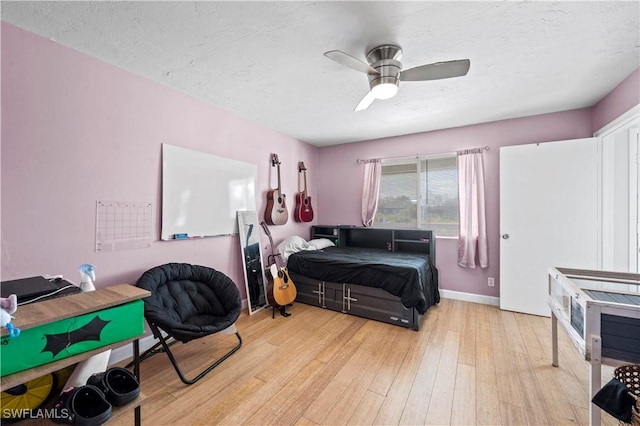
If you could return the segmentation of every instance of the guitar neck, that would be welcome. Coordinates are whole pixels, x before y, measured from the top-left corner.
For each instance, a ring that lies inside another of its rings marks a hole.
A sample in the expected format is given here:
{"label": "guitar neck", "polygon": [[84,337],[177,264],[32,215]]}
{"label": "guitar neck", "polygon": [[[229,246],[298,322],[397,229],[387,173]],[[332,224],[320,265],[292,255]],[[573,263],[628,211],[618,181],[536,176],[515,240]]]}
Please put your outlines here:
{"label": "guitar neck", "polygon": [[304,162],[299,162],[298,165],[299,171],[303,176],[303,183],[304,187],[302,192],[303,196],[303,197],[306,201],[307,196],[307,192],[306,167],[304,166]]}
{"label": "guitar neck", "polygon": [[254,224],[249,224],[249,227],[247,233],[246,240],[246,244],[244,245],[248,246],[249,245],[249,241],[253,230]]}
{"label": "guitar neck", "polygon": [[278,193],[281,194],[281,181],[280,168],[280,164],[278,161],[277,166],[277,178],[278,182],[277,189]]}
{"label": "guitar neck", "polygon": [[264,221],[260,223],[260,224],[263,229],[263,230],[268,237],[271,249],[271,255],[273,258],[274,264],[276,264],[279,269],[278,262],[275,260],[279,257],[278,256],[275,252],[272,236],[268,228],[266,223]]}
{"label": "guitar neck", "polygon": [[305,200],[307,197],[307,187],[306,174],[306,170],[303,170],[303,176],[304,188],[303,192]]}

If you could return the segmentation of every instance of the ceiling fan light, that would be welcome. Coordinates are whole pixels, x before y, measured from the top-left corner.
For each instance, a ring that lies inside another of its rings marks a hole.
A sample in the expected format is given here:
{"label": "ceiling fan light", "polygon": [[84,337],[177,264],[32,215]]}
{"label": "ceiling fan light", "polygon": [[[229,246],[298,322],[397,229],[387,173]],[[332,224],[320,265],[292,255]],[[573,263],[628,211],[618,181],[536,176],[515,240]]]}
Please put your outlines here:
{"label": "ceiling fan light", "polygon": [[389,99],[396,95],[398,89],[398,85],[391,83],[380,83],[372,88],[371,90],[376,99],[382,100]]}

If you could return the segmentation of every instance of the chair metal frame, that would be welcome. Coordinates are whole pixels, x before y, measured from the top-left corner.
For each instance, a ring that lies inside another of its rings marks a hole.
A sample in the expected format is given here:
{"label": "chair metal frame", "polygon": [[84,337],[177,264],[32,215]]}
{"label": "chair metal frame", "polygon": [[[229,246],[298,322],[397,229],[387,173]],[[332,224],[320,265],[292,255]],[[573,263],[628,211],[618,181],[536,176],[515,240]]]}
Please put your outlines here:
{"label": "chair metal frame", "polygon": [[194,384],[232,355],[242,346],[242,338],[237,330],[235,334],[238,340],[238,344],[228,352],[214,362],[194,377],[189,380],[183,373],[173,353],[171,351],[169,347],[180,341],[173,338],[170,334],[166,337],[162,334],[160,327],[154,323],[147,320],[155,339],[158,340],[153,346],[140,355],[140,361],[143,361],[158,353],[166,353],[181,381],[188,385]]}

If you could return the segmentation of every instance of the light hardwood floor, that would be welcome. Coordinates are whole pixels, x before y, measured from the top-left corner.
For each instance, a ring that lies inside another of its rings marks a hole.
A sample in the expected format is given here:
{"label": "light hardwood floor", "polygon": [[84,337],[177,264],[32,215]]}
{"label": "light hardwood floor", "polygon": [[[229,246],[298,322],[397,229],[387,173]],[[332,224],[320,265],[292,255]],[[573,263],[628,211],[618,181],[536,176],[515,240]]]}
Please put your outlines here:
{"label": "light hardwood floor", "polygon": [[[252,316],[243,313],[236,326],[245,342],[239,351],[195,385],[187,386],[180,382],[165,354],[159,354],[141,363],[142,389],[148,398],[142,407],[142,422],[147,425],[234,424],[410,425],[433,424],[471,425],[575,425],[588,423],[588,363],[583,361],[564,333],[560,331],[560,368],[551,367],[550,319],[498,310],[494,307],[443,298],[439,305],[431,308],[423,320],[419,332],[297,303],[290,310],[292,317],[271,319],[271,310],[264,310]],[[173,347],[179,360],[194,371],[235,344],[235,337],[216,335]],[[617,425],[617,421],[603,412],[603,424]],[[611,377],[612,368],[604,367],[603,384]],[[132,424],[132,416],[119,419],[117,424]]]}

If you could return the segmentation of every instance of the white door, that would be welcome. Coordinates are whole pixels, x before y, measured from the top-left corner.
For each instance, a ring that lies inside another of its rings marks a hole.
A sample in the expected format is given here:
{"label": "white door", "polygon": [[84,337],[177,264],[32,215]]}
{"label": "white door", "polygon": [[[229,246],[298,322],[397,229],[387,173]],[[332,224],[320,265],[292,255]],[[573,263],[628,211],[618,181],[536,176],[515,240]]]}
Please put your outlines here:
{"label": "white door", "polygon": [[597,138],[589,138],[500,148],[500,309],[538,315],[549,316],[550,311],[547,305],[548,283],[547,271],[549,266],[585,269],[596,269],[598,254],[598,185]]}

